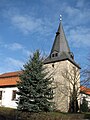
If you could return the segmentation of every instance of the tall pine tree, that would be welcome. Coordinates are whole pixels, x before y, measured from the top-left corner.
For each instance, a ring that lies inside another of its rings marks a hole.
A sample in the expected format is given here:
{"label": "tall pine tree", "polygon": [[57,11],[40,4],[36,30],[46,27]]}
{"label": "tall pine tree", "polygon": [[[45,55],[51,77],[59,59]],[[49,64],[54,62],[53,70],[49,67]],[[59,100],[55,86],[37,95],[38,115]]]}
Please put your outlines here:
{"label": "tall pine tree", "polygon": [[29,61],[24,65],[24,69],[22,70],[22,74],[20,76],[20,80],[21,80],[18,84],[17,86],[19,90],[17,94],[20,96],[18,102],[19,100],[18,105],[18,110],[24,111],[35,112],[46,111],[50,111],[52,108],[52,104],[51,100],[53,99],[53,90],[51,86],[52,82],[50,77],[46,77],[48,76],[48,74],[45,69],[47,69],[43,66],[43,62],[41,57],[40,56],[39,50],[37,50],[33,55],[33,57],[30,57]]}

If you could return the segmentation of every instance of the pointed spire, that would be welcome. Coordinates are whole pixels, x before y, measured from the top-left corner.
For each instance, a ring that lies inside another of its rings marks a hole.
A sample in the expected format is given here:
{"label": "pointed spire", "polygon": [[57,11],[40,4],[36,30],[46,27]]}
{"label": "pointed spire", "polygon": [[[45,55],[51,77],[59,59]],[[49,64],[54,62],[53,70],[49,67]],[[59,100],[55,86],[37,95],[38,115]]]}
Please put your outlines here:
{"label": "pointed spire", "polygon": [[60,23],[58,29],[56,33],[55,39],[52,47],[50,55],[44,60],[44,64],[51,63],[58,61],[68,60],[73,63],[73,64],[79,68],[80,68],[79,65],[76,64],[74,60],[74,56],[72,52],[71,52],[66,38],[62,24],[62,15],[60,15]]}
{"label": "pointed spire", "polygon": [[51,52],[51,54],[55,51],[59,53],[60,55],[61,52],[65,52],[69,53],[70,51],[70,49],[67,41],[66,38],[63,28],[62,23],[62,17],[60,14],[60,23],[57,31],[56,34],[55,38]]}

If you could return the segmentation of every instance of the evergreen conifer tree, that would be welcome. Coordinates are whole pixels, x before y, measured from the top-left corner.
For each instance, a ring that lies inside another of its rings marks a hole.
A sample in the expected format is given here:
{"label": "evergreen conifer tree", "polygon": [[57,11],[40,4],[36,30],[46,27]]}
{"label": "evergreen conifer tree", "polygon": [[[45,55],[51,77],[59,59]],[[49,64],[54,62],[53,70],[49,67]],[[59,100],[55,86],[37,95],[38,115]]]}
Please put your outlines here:
{"label": "evergreen conifer tree", "polygon": [[19,90],[19,91],[16,93],[20,96],[18,102],[19,100],[18,105],[18,110],[24,111],[35,112],[46,111],[50,111],[52,108],[52,104],[51,100],[53,99],[53,90],[51,86],[52,82],[50,77],[46,77],[48,76],[47,74],[49,73],[45,72],[45,68],[46,69],[43,65],[43,62],[41,56],[40,58],[40,53],[38,49],[33,55],[33,57],[30,57],[29,61],[24,65],[24,69],[22,70],[22,74],[20,76],[20,80],[21,80],[18,84],[17,86]]}

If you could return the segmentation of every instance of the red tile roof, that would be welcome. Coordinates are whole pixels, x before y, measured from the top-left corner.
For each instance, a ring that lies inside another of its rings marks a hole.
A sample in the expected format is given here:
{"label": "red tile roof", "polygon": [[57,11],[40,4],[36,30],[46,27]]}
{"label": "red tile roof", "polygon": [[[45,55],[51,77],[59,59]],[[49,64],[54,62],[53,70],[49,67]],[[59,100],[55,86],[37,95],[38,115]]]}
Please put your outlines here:
{"label": "red tile roof", "polygon": [[85,86],[81,86],[80,89],[81,92],[85,94],[90,95],[90,88],[86,88]]}
{"label": "red tile roof", "polygon": [[16,85],[18,80],[19,81],[20,81],[19,76],[19,74],[23,73],[20,71],[16,71],[18,72],[13,72],[5,73],[0,75],[0,87],[5,86],[9,86]]}
{"label": "red tile roof", "polygon": [[23,72],[21,71],[15,71],[17,72],[13,72],[5,73],[0,75],[0,78],[5,78],[3,77],[7,78],[5,77],[10,77],[14,76],[12,77],[17,76]]}

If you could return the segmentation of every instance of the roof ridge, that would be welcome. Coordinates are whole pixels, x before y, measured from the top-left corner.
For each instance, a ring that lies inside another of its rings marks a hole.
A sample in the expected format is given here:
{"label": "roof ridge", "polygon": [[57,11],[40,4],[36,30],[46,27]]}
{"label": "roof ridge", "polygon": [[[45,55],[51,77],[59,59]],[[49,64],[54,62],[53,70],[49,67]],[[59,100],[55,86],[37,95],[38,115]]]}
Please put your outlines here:
{"label": "roof ridge", "polygon": [[21,73],[23,72],[21,71],[16,71],[14,72],[10,72],[4,73],[0,75],[0,78],[11,77],[18,76],[20,72]]}

